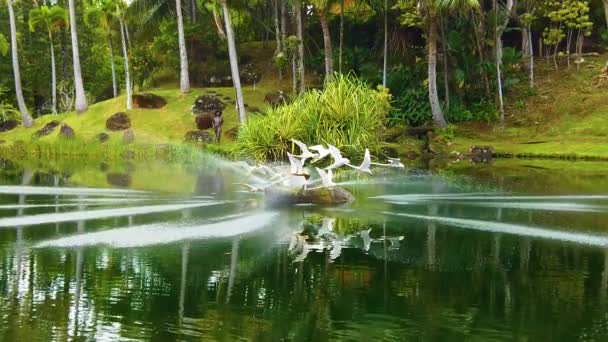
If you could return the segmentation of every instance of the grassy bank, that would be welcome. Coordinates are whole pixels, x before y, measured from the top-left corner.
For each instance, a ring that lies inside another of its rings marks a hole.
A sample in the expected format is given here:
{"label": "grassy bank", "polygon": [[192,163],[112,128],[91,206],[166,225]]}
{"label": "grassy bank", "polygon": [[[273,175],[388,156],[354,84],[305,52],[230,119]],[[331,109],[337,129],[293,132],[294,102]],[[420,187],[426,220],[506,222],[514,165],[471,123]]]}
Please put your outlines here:
{"label": "grassy bank", "polygon": [[[55,115],[46,115],[36,119],[34,127],[28,128],[21,126],[9,132],[0,133],[0,139],[4,141],[0,146],[0,155],[9,158],[29,158],[33,157],[48,158],[63,156],[96,159],[116,159],[125,157],[138,159],[157,158],[191,158],[201,150],[201,146],[186,144],[184,138],[187,131],[197,130],[193,115],[190,110],[195,98],[209,91],[217,92],[225,104],[223,137],[220,145],[208,145],[204,148],[214,152],[228,152],[235,147],[230,132],[239,125],[235,107],[227,102],[234,99],[234,92],[232,88],[209,88],[205,89],[195,88],[188,94],[182,94],[174,88],[159,88],[148,91],[166,98],[168,105],[160,109],[134,109],[128,112],[135,138],[133,144],[123,144],[123,132],[110,132],[105,129],[106,118],[125,109],[125,95],[91,105],[86,113],[78,115],[72,112]],[[70,126],[75,132],[74,139],[66,139],[59,137],[59,127],[47,136],[37,138],[32,135],[51,120],[57,120]],[[252,108],[265,109],[264,96],[272,88],[258,87],[244,87],[243,92],[250,113]],[[109,134],[110,138],[106,143],[99,143],[97,135],[102,132]]]}
{"label": "grassy bank", "polygon": [[[565,66],[557,72],[544,62],[537,61],[538,74],[535,89],[531,91],[522,85],[508,100],[507,115],[504,129],[500,129],[497,124],[471,124],[459,126],[450,147],[452,151],[467,152],[470,146],[493,146],[495,151],[502,156],[577,159],[595,159],[608,160],[608,85],[598,86],[596,79],[606,61],[608,54],[600,57],[586,57],[586,63],[577,71],[573,65],[568,71]],[[532,94],[527,97],[522,94]]]}

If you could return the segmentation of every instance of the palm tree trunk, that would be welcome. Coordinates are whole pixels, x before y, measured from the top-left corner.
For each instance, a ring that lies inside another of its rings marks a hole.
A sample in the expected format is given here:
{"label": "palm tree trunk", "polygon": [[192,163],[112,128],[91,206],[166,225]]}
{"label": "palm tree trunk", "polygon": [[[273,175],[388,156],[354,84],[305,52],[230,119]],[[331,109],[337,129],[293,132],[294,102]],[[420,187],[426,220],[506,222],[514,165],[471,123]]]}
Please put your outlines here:
{"label": "palm tree trunk", "polygon": [[343,55],[344,25],[344,0],[340,0],[340,22],[339,43],[339,60],[338,58],[339,66],[339,71],[340,75],[342,73]]}
{"label": "palm tree trunk", "polygon": [[239,117],[240,123],[243,124],[246,122],[246,116],[240,80],[238,62],[237,54],[233,31],[229,11],[226,4],[226,0],[220,0],[224,17],[226,35],[227,35],[229,55],[234,88],[236,93],[237,109]]}
{"label": "palm tree trunk", "polygon": [[387,87],[387,64],[388,42],[388,0],[385,0],[384,17],[384,41],[383,62],[383,87]]}
{"label": "palm tree trunk", "polygon": [[127,22],[123,22],[125,30],[127,45],[128,50],[131,50],[131,41],[130,37],[129,30]]}
{"label": "palm tree trunk", "polygon": [[286,39],[286,28],[287,14],[286,16],[287,9],[286,0],[279,0],[279,2],[281,10],[281,36],[282,52],[286,49],[285,45]]}
{"label": "palm tree trunk", "polygon": [[282,50],[281,34],[280,29],[279,7],[279,1],[281,0],[275,0],[273,1],[274,13],[275,35],[276,41],[276,45],[275,56],[279,54]]}
{"label": "palm tree trunk", "polygon": [[300,92],[304,92],[306,89],[305,80],[304,57],[303,27],[301,7],[301,3],[300,0],[296,0],[294,11],[294,14],[296,18],[296,33],[298,41],[298,67],[299,89]]}
{"label": "palm tree trunk", "polygon": [[198,8],[196,4],[196,0],[191,0],[191,21],[194,23],[198,22],[197,21]]}
{"label": "palm tree trunk", "polygon": [[77,26],[74,0],[69,0],[70,27],[72,44],[73,63],[75,94],[75,109],[77,114],[81,114],[87,111],[88,107],[86,96],[84,89],[79,56],[79,50],[77,32]]}
{"label": "palm tree trunk", "polygon": [[19,66],[18,53],[17,38],[15,18],[12,2],[14,0],[7,0],[7,3],[9,15],[11,40],[11,47],[14,78],[16,96],[19,110],[21,114],[23,125],[28,128],[33,126],[33,120],[28,111],[23,97]]}
{"label": "palm tree trunk", "polygon": [[69,77],[68,72],[68,67],[67,69],[68,63],[67,44],[67,40],[66,27],[62,25],[61,30],[61,41],[62,63],[62,79],[63,81],[67,81]]}
{"label": "palm tree trunk", "polygon": [[54,49],[53,38],[51,30],[49,30],[50,51],[51,55],[51,67],[52,89],[52,112],[53,114],[57,114],[57,88],[56,69]]}
{"label": "palm tree trunk", "polygon": [[606,24],[608,28],[608,0],[603,0],[603,5],[605,14]]}
{"label": "palm tree trunk", "polygon": [[332,76],[333,72],[333,59],[331,42],[331,38],[328,23],[327,14],[325,9],[319,9],[319,16],[321,24],[323,35],[324,45],[325,59],[326,79],[328,79]]}
{"label": "palm tree trunk", "polygon": [[496,45],[496,60],[497,80],[498,86],[497,84],[498,91],[499,107],[500,119],[500,123],[501,127],[504,126],[504,115],[505,117],[504,106],[503,96],[502,83],[501,69],[502,61],[502,40],[497,38]]}
{"label": "palm tree trunk", "polygon": [[181,0],[176,0],[176,6],[178,29],[179,48],[180,60],[180,88],[182,93],[188,93],[190,90],[188,63],[187,53],[185,40],[183,26],[183,22],[181,6]]}
{"label": "palm tree trunk", "polygon": [[113,96],[114,98],[118,96],[117,82],[116,77],[114,59],[113,50],[112,37],[110,33],[108,37],[109,46],[110,50],[111,72],[112,76],[113,92]]}
{"label": "palm tree trunk", "polygon": [[429,19],[430,23],[428,41],[428,72],[429,94],[429,98],[434,122],[440,127],[443,128],[447,127],[447,122],[446,122],[441,109],[438,97],[436,68],[437,60],[437,50],[436,46],[437,38],[437,19],[435,15],[431,15]]}
{"label": "palm tree trunk", "polygon": [[297,66],[296,55],[295,52],[292,56],[292,90],[293,94],[297,94],[298,89],[297,74]]}
{"label": "palm tree trunk", "polygon": [[440,17],[441,37],[442,50],[443,58],[443,69],[444,91],[444,96],[445,108],[449,113],[450,107],[450,98],[448,78],[448,53],[447,40],[445,36],[445,32],[444,28],[443,19],[444,18]]}
{"label": "palm tree trunk", "polygon": [[529,66],[529,75],[530,87],[534,87],[534,53],[532,39],[531,27],[528,27],[528,34],[529,54],[529,59],[530,57]]}
{"label": "palm tree trunk", "polygon": [[124,62],[125,74],[125,85],[127,100],[127,110],[132,110],[132,103],[131,88],[130,77],[129,66],[126,41],[124,23],[122,19],[119,19],[121,31],[122,45]]}

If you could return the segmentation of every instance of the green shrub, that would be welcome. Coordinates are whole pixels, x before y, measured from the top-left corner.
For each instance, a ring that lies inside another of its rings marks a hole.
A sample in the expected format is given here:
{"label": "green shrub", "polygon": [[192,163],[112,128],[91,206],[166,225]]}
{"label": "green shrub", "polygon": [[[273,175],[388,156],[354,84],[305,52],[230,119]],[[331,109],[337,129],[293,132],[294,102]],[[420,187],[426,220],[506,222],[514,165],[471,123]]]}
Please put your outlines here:
{"label": "green shrub", "polygon": [[240,128],[237,140],[237,153],[260,160],[283,159],[287,151],[292,151],[291,138],[298,139],[310,145],[327,143],[341,147],[344,153],[349,156],[360,155],[365,148],[378,149],[380,134],[386,114],[390,108],[388,94],[384,91],[375,91],[360,80],[351,76],[335,75],[333,81],[327,83],[324,90],[311,90],[299,96],[290,104],[275,108],[270,108],[265,116],[251,116],[246,124]]}

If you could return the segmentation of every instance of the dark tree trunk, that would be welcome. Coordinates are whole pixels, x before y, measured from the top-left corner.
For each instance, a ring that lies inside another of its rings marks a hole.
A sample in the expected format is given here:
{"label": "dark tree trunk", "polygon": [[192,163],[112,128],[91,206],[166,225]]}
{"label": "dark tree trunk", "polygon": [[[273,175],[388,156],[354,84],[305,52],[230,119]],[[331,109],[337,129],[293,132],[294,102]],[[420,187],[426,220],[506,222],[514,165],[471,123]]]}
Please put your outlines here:
{"label": "dark tree trunk", "polygon": [[331,77],[333,73],[333,56],[332,52],[331,39],[328,22],[327,14],[324,10],[319,12],[319,16],[323,34],[324,45],[325,59],[326,79]]}

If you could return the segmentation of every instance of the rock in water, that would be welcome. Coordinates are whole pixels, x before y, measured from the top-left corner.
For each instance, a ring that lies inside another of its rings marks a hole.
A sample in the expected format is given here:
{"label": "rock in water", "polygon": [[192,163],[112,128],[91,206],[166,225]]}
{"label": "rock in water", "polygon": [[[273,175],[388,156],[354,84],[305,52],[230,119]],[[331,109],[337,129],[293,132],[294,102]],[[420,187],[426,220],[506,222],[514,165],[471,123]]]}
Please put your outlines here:
{"label": "rock in water", "polygon": [[132,177],[128,174],[116,173],[110,173],[106,176],[108,184],[114,187],[123,188],[127,188],[131,185],[132,181]]}
{"label": "rock in water", "polygon": [[74,130],[71,127],[64,123],[63,125],[62,123],[59,133],[59,137],[64,138],[69,138],[67,139],[74,138],[75,134]]}
{"label": "rock in water", "polygon": [[131,127],[131,123],[130,119],[126,113],[120,112],[113,115],[106,120],[106,129],[110,130],[111,131],[118,131],[127,129]]}
{"label": "rock in water", "polygon": [[19,125],[19,122],[15,120],[11,119],[1,122],[0,123],[0,132],[4,132],[9,131],[15,128]]}
{"label": "rock in water", "polygon": [[309,204],[326,205],[330,206],[350,203],[354,201],[354,198],[352,194],[346,190],[340,187],[321,187],[323,188],[306,189],[308,190],[300,189],[278,188],[269,188],[265,190],[266,198],[267,202],[273,205],[278,205]]}
{"label": "rock in water", "polygon": [[34,133],[34,137],[40,137],[48,135],[53,132],[56,127],[60,125],[60,122],[56,120],[51,120],[53,121],[48,122],[44,127]]}
{"label": "rock in water", "polygon": [[156,109],[164,107],[168,103],[163,97],[150,93],[142,93],[140,94],[136,94],[132,96],[132,99],[134,108],[139,108]]}
{"label": "rock in water", "polygon": [[218,111],[222,111],[225,107],[224,103],[217,97],[213,95],[202,95],[197,98],[194,103],[191,110],[194,115],[201,115],[206,113]]}

